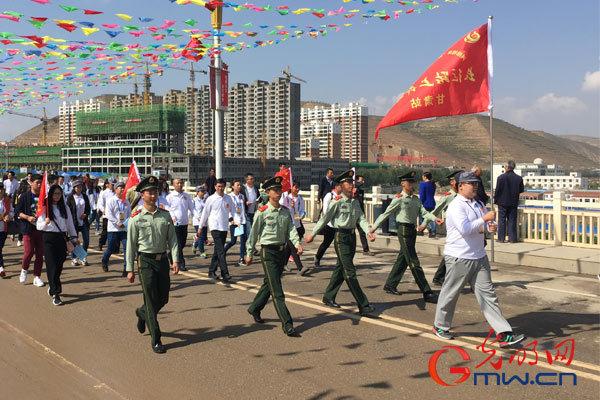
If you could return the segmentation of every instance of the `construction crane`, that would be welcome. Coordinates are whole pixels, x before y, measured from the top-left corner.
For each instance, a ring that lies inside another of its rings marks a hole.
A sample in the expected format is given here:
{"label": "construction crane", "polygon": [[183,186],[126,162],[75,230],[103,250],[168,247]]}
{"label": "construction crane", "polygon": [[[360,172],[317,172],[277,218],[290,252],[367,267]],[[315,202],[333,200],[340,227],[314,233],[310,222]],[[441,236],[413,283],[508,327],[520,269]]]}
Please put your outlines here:
{"label": "construction crane", "polygon": [[[134,94],[137,99],[139,95],[139,89],[138,84],[137,75],[134,75],[134,84],[133,82],[134,90]],[[124,82],[113,80],[112,80],[108,83],[111,84],[130,85],[132,84],[129,82]]]}
{"label": "construction crane", "polygon": [[43,116],[40,116],[31,114],[23,113],[11,110],[6,110],[7,113],[10,114],[26,117],[37,119],[41,121],[43,130],[42,133],[42,137],[41,144],[46,147],[47,143],[48,125],[48,120],[45,107],[43,107]]}
{"label": "construction crane", "polygon": [[288,65],[282,72],[285,77],[289,80],[295,79],[296,80],[303,83],[308,83],[304,80],[294,75],[290,72],[290,68]]}

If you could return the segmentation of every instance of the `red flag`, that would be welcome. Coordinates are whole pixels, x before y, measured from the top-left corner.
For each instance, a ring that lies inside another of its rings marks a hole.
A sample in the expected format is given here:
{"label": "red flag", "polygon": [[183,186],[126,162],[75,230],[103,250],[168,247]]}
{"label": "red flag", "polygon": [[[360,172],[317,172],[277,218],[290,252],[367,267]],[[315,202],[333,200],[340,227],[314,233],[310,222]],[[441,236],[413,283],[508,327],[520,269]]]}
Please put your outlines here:
{"label": "red flag", "polygon": [[131,188],[136,186],[140,183],[141,179],[135,160],[133,160],[131,165],[130,166],[127,180],[125,184],[125,188],[122,194],[122,200],[125,200],[127,191]]}
{"label": "red flag", "polygon": [[84,9],[84,14],[89,15],[94,15],[101,14],[104,12],[94,10],[86,9]]}
{"label": "red flag", "polygon": [[275,173],[275,177],[279,176],[282,177],[282,192],[288,192],[291,188],[291,170],[286,167]]}
{"label": "red flag", "polygon": [[38,198],[36,217],[38,217],[44,212],[48,205],[47,198],[49,187],[47,175],[47,172],[44,172],[41,186],[40,191]]}
{"label": "red flag", "polygon": [[491,44],[489,37],[490,21],[464,36],[439,57],[429,68],[407,91],[403,93],[398,101],[380,122],[376,129],[375,139],[377,139],[381,129],[397,125],[405,122],[432,117],[468,114],[487,111],[491,108],[490,79],[492,71]]}
{"label": "red flag", "polygon": [[198,38],[192,37],[190,41],[189,41],[184,49],[181,53],[182,56],[189,59],[194,61],[198,61],[203,58],[204,48],[202,47],[202,43]]}

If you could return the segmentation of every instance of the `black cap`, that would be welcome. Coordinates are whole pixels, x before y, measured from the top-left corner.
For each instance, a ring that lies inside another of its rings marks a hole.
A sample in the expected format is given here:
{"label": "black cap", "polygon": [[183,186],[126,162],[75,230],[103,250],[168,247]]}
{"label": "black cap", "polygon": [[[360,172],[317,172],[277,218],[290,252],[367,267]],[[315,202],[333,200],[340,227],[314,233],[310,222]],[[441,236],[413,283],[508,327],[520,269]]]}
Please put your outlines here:
{"label": "black cap", "polygon": [[351,184],[354,180],[354,171],[352,170],[348,170],[335,178],[333,182],[338,183],[340,184],[344,182],[351,182]]}
{"label": "black cap", "polygon": [[449,180],[454,179],[456,179],[456,175],[461,173],[465,171],[463,170],[455,170],[446,176],[445,178]]}
{"label": "black cap", "polygon": [[283,178],[280,176],[275,176],[277,177],[270,178],[264,181],[262,185],[262,189],[267,190],[275,188],[277,188],[281,189],[282,187],[282,182]]}
{"label": "black cap", "polygon": [[156,176],[149,176],[143,179],[142,179],[140,183],[136,186],[136,191],[141,192],[152,189],[158,190],[158,186],[159,180]]}
{"label": "black cap", "polygon": [[416,177],[416,173],[415,171],[411,171],[399,177],[398,177],[402,183],[402,181],[404,181],[415,182],[416,180],[415,175]]}

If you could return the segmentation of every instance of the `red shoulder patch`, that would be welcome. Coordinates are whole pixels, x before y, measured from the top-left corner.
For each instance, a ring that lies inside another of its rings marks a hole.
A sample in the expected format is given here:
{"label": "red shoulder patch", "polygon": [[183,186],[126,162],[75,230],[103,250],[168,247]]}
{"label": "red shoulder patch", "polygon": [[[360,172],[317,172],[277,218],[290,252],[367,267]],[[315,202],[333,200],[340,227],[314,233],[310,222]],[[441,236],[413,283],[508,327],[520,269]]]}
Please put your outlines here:
{"label": "red shoulder patch", "polygon": [[141,213],[141,210],[139,209],[137,210],[131,214],[131,218],[132,218]]}
{"label": "red shoulder patch", "polygon": [[397,198],[401,198],[402,197],[402,193],[397,193],[395,197]]}
{"label": "red shoulder patch", "polygon": [[261,207],[260,206],[259,211],[263,212],[268,209],[268,205],[265,205]]}
{"label": "red shoulder patch", "polygon": [[337,195],[335,198],[335,200],[339,200],[343,197],[341,195]]}

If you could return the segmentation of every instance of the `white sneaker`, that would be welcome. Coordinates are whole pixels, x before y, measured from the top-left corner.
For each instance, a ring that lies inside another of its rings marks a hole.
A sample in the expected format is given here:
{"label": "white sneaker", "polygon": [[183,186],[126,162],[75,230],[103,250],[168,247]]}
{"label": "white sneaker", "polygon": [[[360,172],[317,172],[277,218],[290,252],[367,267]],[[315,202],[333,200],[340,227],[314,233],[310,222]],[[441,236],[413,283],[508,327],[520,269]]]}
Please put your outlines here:
{"label": "white sneaker", "polygon": [[3,278],[7,275],[6,274],[4,268],[5,267],[0,266],[0,277]]}
{"label": "white sneaker", "polygon": [[90,265],[85,257],[82,261],[82,265],[87,266],[89,266]]}
{"label": "white sneaker", "polygon": [[37,276],[34,276],[33,283],[34,286],[39,287],[44,287],[45,285],[45,284],[41,278]]}
{"label": "white sneaker", "polygon": [[77,258],[73,258],[71,262],[71,265],[74,267],[79,265],[79,260]]}
{"label": "white sneaker", "polygon": [[22,246],[22,242],[23,241],[19,240],[17,242],[17,247],[21,247]]}
{"label": "white sneaker", "polygon": [[19,281],[21,284],[25,284],[26,283],[28,271],[23,269],[22,269],[20,274]]}

